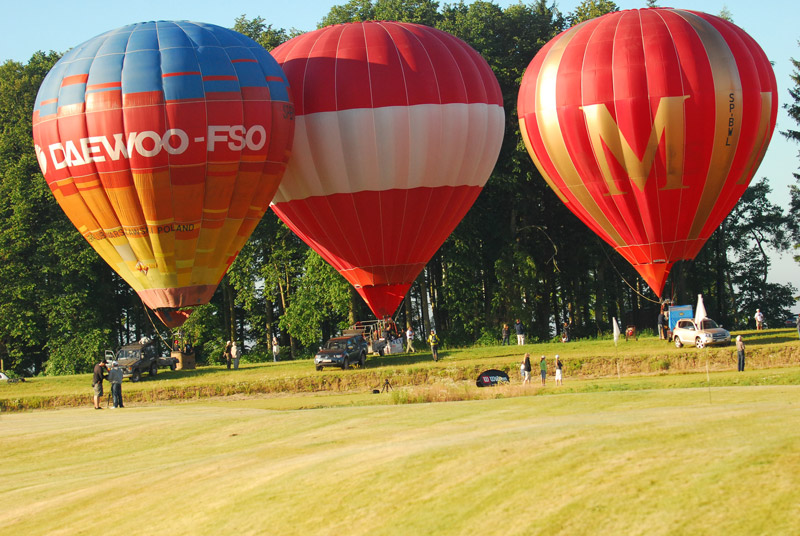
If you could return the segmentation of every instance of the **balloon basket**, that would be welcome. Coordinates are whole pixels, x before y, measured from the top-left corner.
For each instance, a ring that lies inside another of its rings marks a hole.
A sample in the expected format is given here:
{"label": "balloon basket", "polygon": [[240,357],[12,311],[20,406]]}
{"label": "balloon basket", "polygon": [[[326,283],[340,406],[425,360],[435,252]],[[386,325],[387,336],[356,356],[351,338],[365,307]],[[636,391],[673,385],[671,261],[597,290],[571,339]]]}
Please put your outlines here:
{"label": "balloon basket", "polygon": [[196,367],[195,356],[194,352],[188,354],[178,351],[171,351],[171,357],[177,359],[176,370],[194,370]]}

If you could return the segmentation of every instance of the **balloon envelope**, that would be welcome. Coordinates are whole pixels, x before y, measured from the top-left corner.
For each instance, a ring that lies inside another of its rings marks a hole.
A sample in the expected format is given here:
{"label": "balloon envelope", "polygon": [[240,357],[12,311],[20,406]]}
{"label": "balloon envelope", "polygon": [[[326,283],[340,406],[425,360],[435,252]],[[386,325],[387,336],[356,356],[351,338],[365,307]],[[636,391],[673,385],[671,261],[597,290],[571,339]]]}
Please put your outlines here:
{"label": "balloon envelope", "polygon": [[751,37],[732,23],[704,13],[666,8],[619,11],[573,26],[546,44],[529,64],[520,87],[518,105],[521,132],[529,152],[542,175],[568,208],[628,260],[659,296],[674,261],[693,258],[741,197],[762,159],[775,126],[777,111],[777,92],[774,74],[764,53]]}
{"label": "balloon envelope", "polygon": [[[152,309],[169,310],[208,302],[223,275],[267,209],[285,169],[293,137],[293,107],[282,70],[264,49],[244,35],[220,27],[201,23],[160,21],[130,25],[98,36],[68,51],[47,75],[38,93],[33,116],[33,135],[38,161],[49,187],[66,214],[91,245]],[[159,315],[173,324],[182,322],[183,315]]]}
{"label": "balloon envelope", "polygon": [[473,48],[446,32],[417,24],[381,21],[335,25],[299,36],[271,51],[288,76],[297,111],[294,147],[285,177],[273,201],[273,210],[286,224],[352,284],[380,319],[394,312],[418,274],[473,204],[494,167],[503,137],[504,115],[499,85],[489,66]]}

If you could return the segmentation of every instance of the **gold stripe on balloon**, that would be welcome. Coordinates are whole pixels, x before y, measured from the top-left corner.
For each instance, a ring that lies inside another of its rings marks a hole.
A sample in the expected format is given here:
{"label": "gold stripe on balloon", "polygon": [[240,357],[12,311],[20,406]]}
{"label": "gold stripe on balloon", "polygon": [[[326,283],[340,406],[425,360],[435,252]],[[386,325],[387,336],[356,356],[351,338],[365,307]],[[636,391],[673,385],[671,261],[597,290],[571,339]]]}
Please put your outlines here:
{"label": "gold stripe on balloon", "polygon": [[700,17],[689,12],[676,10],[674,12],[683,18],[691,25],[704,46],[711,70],[714,85],[715,103],[715,130],[709,167],[696,213],[687,240],[709,237],[699,237],[704,225],[723,189],[735,156],[741,131],[742,115],[742,87],[735,59],[723,37],[711,24]]}
{"label": "gold stripe on balloon", "polygon": [[772,104],[772,92],[761,92],[761,107],[759,123],[755,139],[761,143],[759,148],[754,147],[750,154],[750,157],[743,171],[736,184],[739,185],[746,185],[753,176],[760,165],[766,152],[770,140],[770,136],[768,131],[770,124],[770,119]]}
{"label": "gold stripe on balloon", "polygon": [[619,246],[628,245],[602,211],[582,180],[568,152],[558,120],[556,93],[559,68],[565,49],[583,25],[583,23],[565,32],[561,38],[557,40],[547,54],[543,62],[536,82],[537,86],[535,93],[538,97],[535,106],[537,124],[542,140],[558,174],[582,208],[607,235],[609,239]]}
{"label": "gold stripe on balloon", "polygon": [[564,204],[569,204],[569,199],[564,196],[553,180],[545,170],[540,160],[533,149],[528,133],[526,123],[524,117],[519,117],[520,127],[520,131],[525,145],[530,156],[544,179],[559,198]]}

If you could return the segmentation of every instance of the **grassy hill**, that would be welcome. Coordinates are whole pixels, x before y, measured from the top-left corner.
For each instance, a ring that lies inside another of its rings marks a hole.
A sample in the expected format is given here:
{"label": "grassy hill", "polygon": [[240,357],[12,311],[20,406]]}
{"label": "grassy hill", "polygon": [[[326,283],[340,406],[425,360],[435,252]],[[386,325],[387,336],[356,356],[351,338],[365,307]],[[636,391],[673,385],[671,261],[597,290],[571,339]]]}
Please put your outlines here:
{"label": "grassy hill", "polygon": [[[590,340],[567,343],[532,344],[523,346],[494,346],[444,350],[438,363],[433,362],[429,352],[369,358],[365,369],[315,371],[308,359],[276,363],[244,364],[237,372],[218,366],[202,367],[193,371],[163,371],[138,383],[124,382],[123,391],[127,403],[151,404],[176,400],[187,400],[223,396],[285,395],[292,393],[308,395],[337,393],[364,394],[381,387],[386,378],[395,386],[394,402],[425,401],[431,396],[443,397],[448,400],[486,397],[474,388],[474,380],[482,370],[496,368],[508,372],[514,385],[519,380],[518,369],[524,352],[531,352],[535,363],[541,354],[547,357],[552,371],[552,358],[557,352],[564,364],[565,383],[572,389],[599,390],[595,381],[605,378],[627,378],[657,375],[675,378],[686,373],[736,371],[736,354],[734,346],[707,348],[676,348],[671,344],[653,337],[643,337],[638,340],[622,341],[615,347],[613,340]],[[82,406],[91,404],[91,374],[70,376],[38,377],[19,384],[0,384],[0,411]],[[794,329],[741,332],[747,343],[747,369],[767,369],[800,365],[800,342]],[[727,377],[714,374],[713,382],[728,382]],[[670,386],[669,382],[645,382],[648,388],[663,384]],[[437,393],[428,395],[432,385]],[[732,381],[740,381],[734,374]]]}

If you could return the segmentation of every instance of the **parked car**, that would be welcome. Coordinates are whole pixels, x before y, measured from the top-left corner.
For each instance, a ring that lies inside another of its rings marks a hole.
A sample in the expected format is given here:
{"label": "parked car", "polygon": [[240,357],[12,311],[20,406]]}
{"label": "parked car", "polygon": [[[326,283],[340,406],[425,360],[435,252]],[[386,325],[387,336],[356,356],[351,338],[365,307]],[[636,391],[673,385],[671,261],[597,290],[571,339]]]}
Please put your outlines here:
{"label": "parked car", "polygon": [[145,340],[145,342],[130,344],[124,346],[115,353],[106,349],[106,357],[107,361],[116,360],[123,371],[123,378],[129,378],[133,382],[137,382],[141,379],[141,375],[146,371],[151,378],[157,375],[159,367],[175,370],[177,365],[177,359],[167,356],[158,356],[158,347],[155,341]]}
{"label": "parked car", "polygon": [[679,348],[686,344],[694,345],[698,348],[702,348],[708,345],[725,345],[730,344],[731,339],[730,332],[717,325],[715,321],[706,317],[702,321],[699,327],[693,319],[683,319],[679,320],[674,329],[672,335],[675,346]]}
{"label": "parked car", "polygon": [[367,342],[361,334],[341,337],[335,337],[328,340],[315,356],[314,360],[315,366],[317,371],[321,371],[326,366],[336,366],[340,367],[344,370],[357,363],[362,369],[365,365],[367,350]]}
{"label": "parked car", "polygon": [[785,327],[796,327],[797,325],[797,318],[796,316],[792,316],[788,318],[787,318],[784,323]]}

